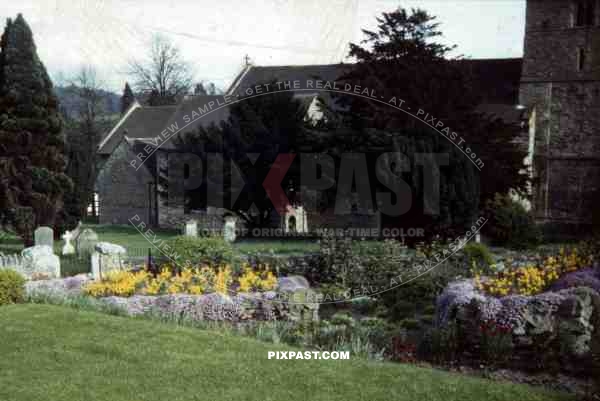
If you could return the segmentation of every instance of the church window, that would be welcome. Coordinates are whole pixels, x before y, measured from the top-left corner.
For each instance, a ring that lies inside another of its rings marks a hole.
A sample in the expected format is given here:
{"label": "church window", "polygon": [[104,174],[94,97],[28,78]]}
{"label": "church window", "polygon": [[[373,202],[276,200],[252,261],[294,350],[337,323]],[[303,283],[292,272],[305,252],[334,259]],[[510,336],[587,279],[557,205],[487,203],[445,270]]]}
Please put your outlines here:
{"label": "church window", "polygon": [[595,25],[595,18],[596,0],[578,0],[575,4],[575,11],[574,26],[591,26]]}
{"label": "church window", "polygon": [[578,49],[577,60],[577,67],[578,71],[583,71],[584,67],[585,67],[586,57],[585,49],[581,48]]}

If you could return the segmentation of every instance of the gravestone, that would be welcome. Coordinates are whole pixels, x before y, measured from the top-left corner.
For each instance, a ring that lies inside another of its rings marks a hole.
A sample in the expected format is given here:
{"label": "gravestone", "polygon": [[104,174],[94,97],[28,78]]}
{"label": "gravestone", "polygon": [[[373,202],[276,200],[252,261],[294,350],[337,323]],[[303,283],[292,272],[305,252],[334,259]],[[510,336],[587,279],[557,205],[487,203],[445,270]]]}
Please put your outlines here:
{"label": "gravestone", "polygon": [[88,255],[95,251],[94,250],[95,245],[99,242],[98,235],[91,229],[87,228],[82,231],[78,237],[76,242],[76,246],[77,254],[81,256],[82,255]]}
{"label": "gravestone", "polygon": [[42,279],[59,278],[61,273],[60,266],[60,260],[58,256],[53,254],[53,249],[48,245],[35,245],[35,246],[24,249],[21,253],[23,264],[22,262],[22,268],[17,270],[28,279]]}
{"label": "gravestone", "polygon": [[193,237],[197,237],[198,232],[197,221],[195,220],[190,220],[186,222],[184,230],[184,235]]}
{"label": "gravestone", "polygon": [[224,237],[225,241],[230,242],[234,242],[236,238],[236,221],[235,217],[233,217],[229,216],[225,218],[224,230],[223,231],[224,233]]}
{"label": "gravestone", "polygon": [[120,271],[125,269],[125,264],[123,259],[126,254],[126,249],[120,245],[104,242],[98,242],[95,246],[91,256],[92,276],[94,280],[100,280],[108,273],[116,270]]}
{"label": "gravestone", "polygon": [[54,233],[51,227],[40,226],[42,227],[37,228],[34,232],[35,245],[49,245],[53,250],[53,237]]}
{"label": "gravestone", "polygon": [[75,244],[79,236],[83,229],[82,227],[82,223],[83,222],[79,221],[76,227],[72,230],[70,232],[72,236],[72,240]]}

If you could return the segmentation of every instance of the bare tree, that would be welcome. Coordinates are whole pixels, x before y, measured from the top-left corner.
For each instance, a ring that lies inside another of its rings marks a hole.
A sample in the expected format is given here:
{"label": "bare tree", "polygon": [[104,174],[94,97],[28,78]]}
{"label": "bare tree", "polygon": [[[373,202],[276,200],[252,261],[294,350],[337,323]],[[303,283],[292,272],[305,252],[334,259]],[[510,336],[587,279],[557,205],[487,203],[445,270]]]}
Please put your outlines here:
{"label": "bare tree", "polygon": [[84,66],[71,78],[67,80],[68,84],[67,89],[75,101],[72,116],[65,115],[65,126],[67,163],[66,172],[75,185],[73,192],[66,196],[65,210],[71,218],[78,220],[84,216],[88,203],[93,203],[93,189],[98,171],[97,147],[100,141],[103,132],[110,128],[112,121],[108,114],[106,93],[104,84],[99,78],[95,69],[90,66]]}
{"label": "bare tree", "polygon": [[166,37],[159,35],[155,35],[152,39],[146,59],[142,60],[133,60],[129,62],[129,69],[128,73],[132,76],[135,89],[141,92],[150,93],[152,97],[160,99],[162,103],[169,103],[174,101],[181,96],[188,93],[192,87],[193,77],[190,64],[183,59],[179,49]]}
{"label": "bare tree", "polygon": [[221,89],[217,87],[213,82],[209,82],[201,81],[195,85],[194,90],[194,95],[217,95],[222,94],[225,92]]}
{"label": "bare tree", "polygon": [[69,80],[69,89],[79,99],[76,109],[77,119],[85,125],[88,130],[92,131],[97,122],[99,116],[106,113],[106,98],[104,93],[105,84],[100,80],[94,67],[90,66],[83,66],[75,76]]}

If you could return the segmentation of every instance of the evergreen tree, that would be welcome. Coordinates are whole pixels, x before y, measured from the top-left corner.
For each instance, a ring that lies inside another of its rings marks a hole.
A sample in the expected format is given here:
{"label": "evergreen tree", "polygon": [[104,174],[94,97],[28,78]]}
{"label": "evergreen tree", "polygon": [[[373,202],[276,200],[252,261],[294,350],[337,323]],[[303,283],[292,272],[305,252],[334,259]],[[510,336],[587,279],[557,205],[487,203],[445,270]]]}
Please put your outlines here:
{"label": "evergreen tree", "polygon": [[52,83],[43,64],[38,57],[31,30],[21,14],[13,21],[8,19],[0,44],[0,208],[28,245],[32,242],[32,228],[41,225],[53,225],[58,211],[62,208],[63,192],[69,189],[72,183],[64,173],[65,166],[63,138],[61,134],[62,123],[57,99],[53,92]]}
{"label": "evergreen tree", "polygon": [[[243,218],[250,227],[262,227],[269,223],[270,216],[274,206],[262,185],[274,162],[279,154],[294,153],[306,142],[308,133],[305,121],[306,105],[294,98],[291,92],[279,92],[267,96],[254,98],[232,105],[230,109],[230,117],[218,126],[200,127],[173,139],[174,143],[181,148],[205,158],[207,154],[221,154],[224,161],[223,171],[207,174],[207,180],[222,180],[222,193],[216,193],[214,188],[208,188],[206,184],[186,194],[189,208],[198,209],[217,205],[210,204],[209,198],[222,197],[224,206],[234,211]],[[290,167],[282,184],[285,190],[293,184],[299,184],[299,165],[296,163]],[[256,160],[251,160],[248,154],[260,155]],[[161,183],[161,187],[166,188],[165,183]],[[209,197],[208,190],[213,191]]]}
{"label": "evergreen tree", "polygon": [[122,97],[121,98],[121,114],[124,114],[130,106],[135,100],[135,97],[128,83],[126,82]]}
{"label": "evergreen tree", "polygon": [[[419,9],[408,11],[401,8],[377,18],[378,24],[374,31],[363,30],[366,37],[361,44],[350,43],[350,56],[357,61],[351,70],[341,80],[373,91],[384,99],[401,98],[411,110],[422,109],[453,131],[458,132],[471,149],[486,165],[480,172],[467,160],[467,156],[455,151],[450,152],[451,164],[464,165],[464,169],[454,169],[454,176],[447,175],[449,181],[440,188],[470,188],[463,192],[452,190],[445,193],[453,199],[440,200],[452,206],[444,210],[450,215],[440,217],[440,221],[459,223],[461,215],[466,224],[477,211],[477,204],[492,197],[495,192],[506,193],[510,188],[520,191],[526,189],[527,177],[521,173],[525,153],[514,141],[520,133],[519,128],[485,116],[476,111],[481,101],[476,89],[471,86],[471,78],[449,54],[455,48],[441,44],[437,40],[441,35],[434,17]],[[425,123],[389,106],[358,97],[338,95],[336,99],[338,104],[335,111],[325,110],[330,130],[335,132],[335,146],[350,148],[378,143],[383,132],[395,133],[397,143],[418,134],[420,142],[430,142],[439,134],[430,129],[433,136],[422,133]],[[439,144],[425,146],[437,153],[441,149]]]}

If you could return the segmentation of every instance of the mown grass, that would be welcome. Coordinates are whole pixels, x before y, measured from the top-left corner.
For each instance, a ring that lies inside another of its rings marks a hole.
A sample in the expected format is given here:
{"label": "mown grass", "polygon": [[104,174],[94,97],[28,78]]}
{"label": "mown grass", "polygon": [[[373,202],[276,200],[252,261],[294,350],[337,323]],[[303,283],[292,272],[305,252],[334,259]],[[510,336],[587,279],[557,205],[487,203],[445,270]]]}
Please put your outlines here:
{"label": "mown grass", "polygon": [[[233,244],[239,252],[244,254],[255,253],[270,253],[290,255],[318,252],[319,246],[316,240],[308,239],[304,240],[292,239],[249,239],[241,238]],[[130,254],[133,253],[137,256],[143,256],[147,254],[147,249],[153,247],[150,243],[135,227],[126,225],[100,225],[86,224],[82,227],[92,229],[97,233],[100,241],[109,242],[125,246]],[[2,232],[0,236],[0,252],[8,254],[20,252],[23,248],[23,241],[13,233]],[[162,241],[167,241],[180,234],[177,230],[169,229],[153,229],[152,239],[156,245]],[[56,254],[60,254],[64,243],[62,240],[56,240],[54,246]]]}
{"label": "mown grass", "polygon": [[290,350],[288,346],[268,344],[215,331],[194,329],[155,322],[82,311],[56,306],[27,304],[0,307],[0,399],[14,401],[76,401],[106,401],[261,400],[325,400],[329,401],[378,400],[441,400],[445,401],[530,400],[568,400],[568,396],[522,385],[495,382],[402,364],[368,362],[364,360],[268,360],[268,350]]}
{"label": "mown grass", "polygon": [[249,254],[254,253],[288,255],[312,253],[317,253],[319,250],[319,245],[316,239],[287,239],[283,240],[271,239],[241,239],[234,243],[234,247],[242,254]]}

